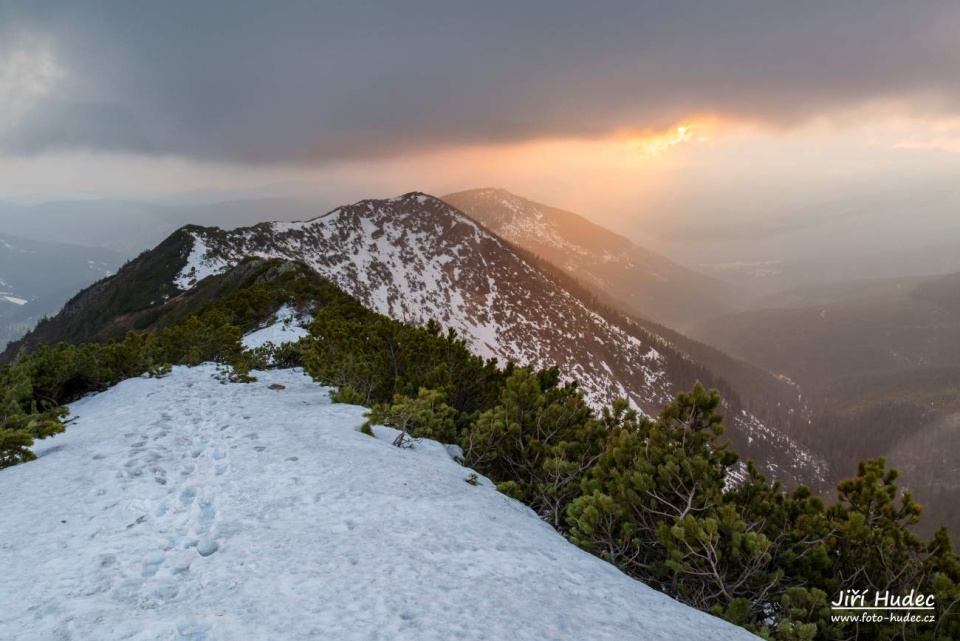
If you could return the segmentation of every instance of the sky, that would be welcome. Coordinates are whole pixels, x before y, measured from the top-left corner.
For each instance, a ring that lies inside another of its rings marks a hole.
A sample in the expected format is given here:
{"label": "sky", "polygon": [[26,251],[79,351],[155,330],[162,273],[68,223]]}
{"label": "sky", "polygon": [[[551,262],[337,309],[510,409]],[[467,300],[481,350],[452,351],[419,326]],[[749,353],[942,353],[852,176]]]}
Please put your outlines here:
{"label": "sky", "polygon": [[950,186],[960,175],[960,9],[956,2],[827,1],[823,2],[502,2],[294,2],[61,2],[0,0],[0,199],[76,195],[141,198],[200,189],[260,188],[313,197],[325,205],[416,190],[438,193],[491,185],[578,212],[637,239],[711,228],[726,221],[744,224],[861,206],[889,193],[889,202],[908,202],[921,194],[936,218],[953,214]]}

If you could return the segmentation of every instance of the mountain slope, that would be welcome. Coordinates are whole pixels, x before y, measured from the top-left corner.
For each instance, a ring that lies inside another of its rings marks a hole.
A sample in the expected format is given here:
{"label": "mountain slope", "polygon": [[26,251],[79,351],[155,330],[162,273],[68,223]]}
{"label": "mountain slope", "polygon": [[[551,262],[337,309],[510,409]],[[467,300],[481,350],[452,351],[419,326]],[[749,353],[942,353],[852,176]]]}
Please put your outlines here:
{"label": "mountain slope", "polygon": [[[413,193],[389,200],[362,201],[303,223],[267,223],[231,231],[194,227],[185,228],[110,279],[79,295],[63,314],[25,338],[23,345],[71,340],[80,325],[120,329],[123,319],[149,319],[154,312],[143,311],[190,294],[209,277],[251,258],[301,261],[373,310],[416,325],[433,318],[458,331],[478,354],[540,367],[556,366],[578,381],[592,403],[599,404],[623,396],[648,414],[656,414],[673,395],[700,379],[712,385],[711,374],[662,337],[593,305],[523,258],[507,244],[457,210],[429,195]],[[820,460],[748,413],[731,396],[728,411],[729,436],[736,450],[790,484],[804,483],[818,487],[826,474]],[[92,315],[82,310],[102,310]],[[137,283],[149,275],[149,283]]]}
{"label": "mountain slope", "polygon": [[598,402],[618,395],[629,396],[637,406],[652,412],[673,395],[662,369],[663,358],[654,347],[653,340],[640,340],[605,322],[541,272],[521,259],[507,245],[443,202],[423,194],[411,194],[387,201],[363,201],[305,223],[274,223],[230,231],[200,229],[190,232],[196,240],[188,262],[175,281],[184,290],[206,275],[215,274],[249,256],[302,260],[375,311],[406,322],[423,323],[432,318],[455,329],[483,356],[539,365],[554,364],[577,377],[589,397]]}
{"label": "mountain slope", "polygon": [[37,461],[0,471],[6,518],[0,520],[4,557],[4,589],[0,591],[0,628],[9,641],[44,639],[189,639],[209,641],[244,639],[466,639],[609,639],[746,640],[756,638],[743,630],[672,600],[568,543],[527,508],[496,491],[486,479],[465,483],[470,471],[455,463],[440,444],[425,440],[410,450],[392,447],[393,430],[377,428],[379,439],[358,433],[365,408],[331,404],[326,391],[297,370],[259,371],[256,385],[221,385],[211,364],[194,368],[177,367],[166,379],[133,379],[70,406],[77,420],[64,435],[37,445]]}
{"label": "mountain slope", "polygon": [[675,327],[684,327],[689,323],[737,311],[740,292],[732,285],[700,274],[679,265],[573,213],[533,202],[500,189],[477,189],[446,195],[443,199],[504,239],[557,265],[586,284],[626,304],[632,313]]}

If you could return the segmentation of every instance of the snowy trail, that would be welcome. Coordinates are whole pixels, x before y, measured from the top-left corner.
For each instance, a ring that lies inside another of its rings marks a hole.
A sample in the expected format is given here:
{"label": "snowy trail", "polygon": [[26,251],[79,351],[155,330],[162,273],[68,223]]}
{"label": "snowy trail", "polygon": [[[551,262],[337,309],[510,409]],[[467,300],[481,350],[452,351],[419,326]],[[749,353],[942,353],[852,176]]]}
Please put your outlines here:
{"label": "snowy trail", "polygon": [[[551,639],[563,640],[754,639],[752,635],[673,601],[570,545],[525,507],[496,492],[484,478],[478,487],[464,482],[470,471],[453,462],[441,445],[426,440],[411,451],[392,447],[390,430],[378,427],[379,440],[359,433],[364,408],[331,404],[325,391],[296,370],[260,372],[257,384],[219,384],[213,367],[179,368],[163,380],[135,379],[71,406],[78,419],[65,434],[38,444],[38,461],[0,471],[0,565],[0,636],[6,641],[148,639],[234,640]],[[267,389],[272,382],[287,386],[282,390]]]}

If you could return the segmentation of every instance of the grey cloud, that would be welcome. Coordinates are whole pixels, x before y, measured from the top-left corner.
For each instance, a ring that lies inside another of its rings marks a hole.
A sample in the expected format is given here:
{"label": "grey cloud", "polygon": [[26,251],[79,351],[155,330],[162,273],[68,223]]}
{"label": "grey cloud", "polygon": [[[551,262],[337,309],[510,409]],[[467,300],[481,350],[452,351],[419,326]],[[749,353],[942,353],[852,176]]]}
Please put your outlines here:
{"label": "grey cloud", "polygon": [[157,149],[147,138],[135,115],[120,106],[78,102],[74,103],[54,100],[42,104],[32,111],[22,124],[14,128],[0,139],[3,149],[18,155],[30,155],[63,148],[81,149],[86,148],[108,151],[154,153]]}
{"label": "grey cloud", "polygon": [[0,34],[26,32],[48,36],[68,75],[49,99],[56,102],[29,115],[0,142],[6,154],[70,147],[170,154],[222,161],[300,163],[371,157],[460,144],[521,141],[547,136],[596,136],[621,128],[662,128],[685,114],[711,112],[787,124],[825,112],[878,99],[921,100],[951,114],[960,107],[960,47],[960,8],[955,3],[851,2],[502,2],[286,2],[35,2],[5,5],[0,4]]}

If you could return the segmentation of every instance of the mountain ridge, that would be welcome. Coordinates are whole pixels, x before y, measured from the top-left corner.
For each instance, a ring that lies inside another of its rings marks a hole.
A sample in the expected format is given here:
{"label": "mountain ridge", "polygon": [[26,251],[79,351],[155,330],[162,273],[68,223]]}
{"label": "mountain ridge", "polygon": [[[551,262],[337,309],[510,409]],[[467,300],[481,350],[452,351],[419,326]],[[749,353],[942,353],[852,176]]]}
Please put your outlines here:
{"label": "mountain ridge", "polygon": [[[546,272],[524,259],[511,245],[445,202],[418,191],[387,200],[364,200],[299,223],[267,223],[231,230],[186,226],[126,268],[100,288],[113,296],[134,287],[138,279],[149,276],[153,285],[139,290],[138,300],[123,307],[127,312],[173,299],[245,260],[291,260],[301,262],[357,299],[368,308],[407,323],[420,324],[432,318],[458,331],[479,355],[541,367],[557,366],[577,382],[595,405],[623,396],[648,415],[654,415],[683,387],[705,371],[665,340],[644,328],[609,321]],[[827,474],[820,458],[764,424],[731,399],[728,435],[738,451],[789,484],[819,485]],[[105,294],[91,290],[90,296],[80,295],[75,308]],[[54,340],[56,318],[50,327],[37,328],[48,333],[46,341]]]}
{"label": "mountain ridge", "polygon": [[483,188],[452,193],[442,197],[444,201],[459,209],[500,237],[545,259],[622,303],[630,312],[651,320],[682,329],[693,322],[738,311],[744,294],[735,286],[687,268],[573,212],[535,202],[500,188]]}

